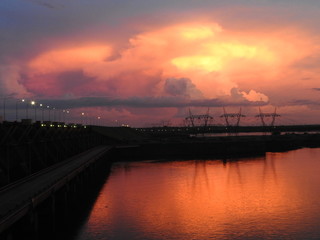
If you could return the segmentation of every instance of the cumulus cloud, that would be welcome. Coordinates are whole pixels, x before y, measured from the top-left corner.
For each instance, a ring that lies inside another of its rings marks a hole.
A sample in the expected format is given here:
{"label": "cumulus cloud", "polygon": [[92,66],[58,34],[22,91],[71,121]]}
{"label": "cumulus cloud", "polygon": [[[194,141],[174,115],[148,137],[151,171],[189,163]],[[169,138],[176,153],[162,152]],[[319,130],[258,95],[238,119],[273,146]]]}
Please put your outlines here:
{"label": "cumulus cloud", "polygon": [[[235,21],[232,14],[218,17],[218,23],[206,14],[202,17],[175,17],[170,13],[167,19],[174,19],[155,24],[141,23],[140,18],[132,19],[131,23],[124,21],[119,23],[126,34],[119,34],[107,24],[94,24],[93,20],[85,24],[87,28],[99,30],[99,34],[90,35],[82,32],[79,27],[85,20],[71,22],[70,16],[61,16],[64,21],[54,22],[52,13],[62,14],[61,11],[52,11],[44,9],[48,14],[47,29],[34,28],[30,37],[25,30],[19,41],[13,37],[16,33],[8,28],[5,32],[10,33],[4,35],[6,43],[0,46],[5,53],[0,56],[2,64],[0,70],[2,95],[32,96],[36,98],[64,98],[69,95],[76,102],[73,107],[90,106],[101,106],[137,108],[178,108],[189,105],[202,107],[211,106],[251,106],[271,104],[284,106],[295,103],[295,99],[304,99],[307,93],[307,101],[296,102],[297,105],[308,104],[318,101],[318,83],[319,47],[317,43],[318,34],[298,25],[283,24],[265,21],[271,17],[265,14],[264,21],[247,23],[245,19],[239,16],[255,11],[234,7],[232,13],[237,12],[239,18]],[[43,13],[37,12],[37,17],[28,25],[22,24],[24,28],[28,29],[41,19]],[[87,98],[88,102],[78,100],[88,96],[98,96],[100,99]],[[68,9],[76,4],[69,1],[66,5]],[[16,52],[8,57],[9,48]],[[40,4],[49,2],[32,0]],[[81,15],[83,7],[80,3],[79,8]],[[264,8],[259,13],[266,13]],[[104,6],[110,5],[100,2]],[[121,5],[117,3],[115,9]]]}
{"label": "cumulus cloud", "polygon": [[99,90],[92,87],[95,78],[85,75],[81,69],[79,70],[74,70],[59,72],[54,72],[39,74],[33,76],[27,75],[21,75],[20,83],[24,85],[24,87],[35,95],[39,98],[44,97],[50,97],[70,95],[71,96],[77,96],[85,93],[88,95],[101,95],[101,92]]}
{"label": "cumulus cloud", "polygon": [[203,98],[203,96],[200,90],[197,89],[190,79],[184,78],[178,78],[180,79],[172,78],[167,78],[164,85],[164,89],[165,93],[166,93],[173,96],[181,96],[193,98]]}
{"label": "cumulus cloud", "polygon": [[255,101],[253,102],[259,101],[264,102],[268,102],[269,98],[265,95],[262,93],[257,92],[253,90],[250,90],[248,93],[244,92],[245,91],[241,92],[241,93],[243,97],[249,101]]}
{"label": "cumulus cloud", "polygon": [[[267,96],[248,86],[254,82],[258,88],[275,81],[276,76],[281,69],[305,54],[303,48],[300,52],[290,51],[294,44],[289,45],[284,34],[281,40],[278,35],[270,34],[264,44],[260,44],[260,38],[245,34],[225,32],[219,24],[209,22],[193,23],[176,24],[138,34],[129,39],[130,46],[121,50],[113,48],[109,43],[90,44],[77,47],[53,48],[35,57],[28,63],[24,73],[28,81],[24,82],[31,93],[42,95],[50,90],[44,87],[42,94],[38,84],[53,86],[52,94],[60,97],[73,89],[63,87],[63,72],[81,71],[84,76],[91,79],[91,87],[87,86],[81,91],[73,91],[72,94],[79,96],[84,96],[94,92],[100,95],[125,96],[173,94],[178,94],[193,97],[213,98],[230,94],[230,89],[242,87],[246,89],[252,89],[248,93],[242,92],[243,96],[252,101],[260,100],[267,101]],[[54,76],[56,76],[56,87],[49,83]],[[286,46],[286,50],[279,53],[278,48]],[[264,81],[257,81],[263,74]],[[233,39],[236,34],[237,40]],[[52,76],[47,78],[43,76]],[[259,36],[263,38],[267,36]]]}

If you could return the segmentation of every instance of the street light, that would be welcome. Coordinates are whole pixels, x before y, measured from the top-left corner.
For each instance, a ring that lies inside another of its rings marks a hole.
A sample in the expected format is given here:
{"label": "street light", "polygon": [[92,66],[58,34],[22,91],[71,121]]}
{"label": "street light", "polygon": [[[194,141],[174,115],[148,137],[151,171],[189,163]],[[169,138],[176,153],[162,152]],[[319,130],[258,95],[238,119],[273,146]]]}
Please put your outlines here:
{"label": "street light", "polygon": [[41,118],[42,123],[44,120],[44,111],[43,104],[39,104],[39,105],[41,108],[42,111]]}
{"label": "street light", "polygon": [[[25,103],[25,99],[21,99],[21,102],[24,103]],[[26,109],[26,114],[25,118],[27,118],[27,111]]]}
{"label": "street light", "polygon": [[21,99],[21,100],[17,100],[16,103],[16,121],[18,121],[18,103],[21,101],[21,102],[25,102],[25,99]]}
{"label": "street light", "polygon": [[[69,114],[71,112],[68,110],[66,110],[66,114]],[[66,120],[67,115],[65,115],[65,123],[67,119]]]}
{"label": "street light", "polygon": [[81,114],[82,118],[81,116],[82,123],[84,126],[84,117],[85,113],[83,111]]}
{"label": "street light", "polygon": [[63,111],[62,110],[63,113],[62,120],[65,124],[65,116],[66,110],[64,108]]}
{"label": "street light", "polygon": [[53,120],[55,122],[56,117],[55,114],[56,116],[56,111],[55,110],[57,109],[53,108],[54,113]]}
{"label": "street light", "polygon": [[47,106],[48,112],[49,110],[48,115],[48,120],[50,123],[50,106]]}
{"label": "street light", "polygon": [[35,112],[35,123],[36,121],[36,102],[35,101],[31,101],[31,105],[34,106]]}

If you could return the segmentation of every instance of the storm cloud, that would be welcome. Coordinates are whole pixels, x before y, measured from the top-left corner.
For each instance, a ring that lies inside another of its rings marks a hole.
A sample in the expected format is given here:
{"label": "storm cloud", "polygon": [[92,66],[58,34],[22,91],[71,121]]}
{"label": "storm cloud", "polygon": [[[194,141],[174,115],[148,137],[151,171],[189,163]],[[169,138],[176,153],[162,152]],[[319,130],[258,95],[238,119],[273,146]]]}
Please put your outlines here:
{"label": "storm cloud", "polygon": [[[189,107],[199,107],[244,106],[251,108],[262,106],[272,109],[277,106],[282,113],[292,114],[302,112],[306,115],[320,116],[309,108],[320,101],[318,84],[320,73],[319,62],[320,50],[319,43],[320,33],[317,23],[319,19],[319,1],[311,1],[270,0],[262,1],[232,0],[222,1],[190,0],[174,1],[166,0],[112,1],[79,0],[75,1],[19,0],[5,0],[0,2],[0,28],[1,32],[0,57],[0,97],[16,100],[23,98],[36,100],[60,108],[67,106],[78,111],[85,109],[93,113],[105,110],[107,115],[138,123],[143,119],[148,122],[153,118],[174,118],[181,109]],[[317,122],[317,116],[307,120]],[[152,110],[158,114],[148,115]]]}

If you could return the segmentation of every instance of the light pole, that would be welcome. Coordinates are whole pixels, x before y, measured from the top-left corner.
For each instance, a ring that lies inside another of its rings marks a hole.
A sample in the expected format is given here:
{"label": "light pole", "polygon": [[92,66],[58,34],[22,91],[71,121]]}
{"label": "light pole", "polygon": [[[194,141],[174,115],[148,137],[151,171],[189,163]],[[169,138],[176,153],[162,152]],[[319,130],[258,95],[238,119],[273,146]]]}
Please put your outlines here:
{"label": "light pole", "polygon": [[64,109],[62,110],[63,114],[62,116],[62,120],[65,124],[65,118],[66,110]]}
{"label": "light pole", "polygon": [[16,100],[16,123],[18,120],[18,103],[21,101],[22,102],[26,101],[23,99],[21,100]]}
{"label": "light pole", "polygon": [[56,113],[55,108],[53,108],[54,113],[53,116],[53,122],[55,122],[55,121],[56,115],[55,117]]}
{"label": "light pole", "polygon": [[[21,99],[21,102],[24,103],[25,103],[25,99]],[[26,114],[25,118],[27,118],[27,111]]]}
{"label": "light pole", "polygon": [[48,112],[48,120],[50,123],[50,106],[47,106]]}
{"label": "light pole", "polygon": [[[69,114],[71,112],[68,110],[66,110],[66,114]],[[67,115],[65,115],[65,123],[67,120]]]}
{"label": "light pole", "polygon": [[58,112],[58,116],[59,120],[57,121],[62,122],[63,120],[63,111],[60,109]]}
{"label": "light pole", "polygon": [[85,113],[83,111],[81,114],[81,117],[82,115],[81,120],[81,121],[84,126],[84,117]]}
{"label": "light pole", "polygon": [[41,120],[43,123],[44,119],[44,111],[43,104],[39,104],[39,105],[41,108],[42,113],[41,114]]}
{"label": "light pole", "polygon": [[34,106],[35,112],[35,123],[36,121],[36,102],[35,101],[31,101],[31,105]]}
{"label": "light pole", "polygon": [[98,124],[96,125],[100,126],[100,121],[101,117],[99,116],[97,117],[98,121]]}
{"label": "light pole", "polygon": [[[23,99],[20,101],[24,103],[25,101],[25,99]],[[27,117],[27,109],[26,111],[26,119]]]}

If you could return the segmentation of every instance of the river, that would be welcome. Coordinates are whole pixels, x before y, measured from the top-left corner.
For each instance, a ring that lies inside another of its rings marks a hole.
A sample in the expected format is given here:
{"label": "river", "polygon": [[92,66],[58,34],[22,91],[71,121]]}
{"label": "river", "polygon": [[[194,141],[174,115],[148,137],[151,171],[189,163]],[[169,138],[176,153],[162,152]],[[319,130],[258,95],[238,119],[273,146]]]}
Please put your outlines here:
{"label": "river", "polygon": [[87,219],[79,229],[74,240],[140,240],[145,239],[149,240],[172,239],[180,240],[199,239],[294,239],[320,239],[320,148],[305,148],[293,151],[278,153],[267,153],[264,157],[244,158],[233,161],[211,160],[168,161],[120,162],[113,165],[111,173],[100,192]]}

